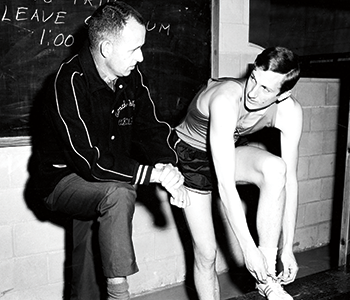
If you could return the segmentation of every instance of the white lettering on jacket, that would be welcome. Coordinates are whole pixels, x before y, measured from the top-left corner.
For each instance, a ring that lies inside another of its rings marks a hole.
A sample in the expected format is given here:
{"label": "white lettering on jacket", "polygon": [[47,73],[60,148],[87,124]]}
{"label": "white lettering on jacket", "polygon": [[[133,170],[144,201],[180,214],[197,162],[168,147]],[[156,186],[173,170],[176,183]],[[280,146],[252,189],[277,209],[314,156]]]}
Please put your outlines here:
{"label": "white lettering on jacket", "polygon": [[116,110],[115,115],[118,118],[120,114],[120,112],[124,109],[128,107],[133,107],[135,110],[135,100],[123,100],[123,102],[121,106]]}

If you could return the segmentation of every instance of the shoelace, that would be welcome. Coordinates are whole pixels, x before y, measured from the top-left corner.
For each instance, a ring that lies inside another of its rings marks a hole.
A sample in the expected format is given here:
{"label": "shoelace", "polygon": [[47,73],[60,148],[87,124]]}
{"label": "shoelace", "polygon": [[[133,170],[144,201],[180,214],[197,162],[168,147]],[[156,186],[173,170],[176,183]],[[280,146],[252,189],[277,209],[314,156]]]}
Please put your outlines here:
{"label": "shoelace", "polygon": [[277,292],[279,294],[287,294],[287,293],[283,288],[280,283],[279,280],[275,280],[273,281],[268,283],[264,289],[263,290],[263,291],[267,297],[268,296],[273,292]]}

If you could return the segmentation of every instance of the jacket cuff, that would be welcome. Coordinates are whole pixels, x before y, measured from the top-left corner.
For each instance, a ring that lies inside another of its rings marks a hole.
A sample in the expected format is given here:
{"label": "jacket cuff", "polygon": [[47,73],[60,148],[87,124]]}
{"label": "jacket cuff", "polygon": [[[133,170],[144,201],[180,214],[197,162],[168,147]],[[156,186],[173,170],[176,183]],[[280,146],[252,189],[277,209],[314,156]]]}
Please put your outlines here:
{"label": "jacket cuff", "polygon": [[136,173],[134,184],[148,185],[150,182],[151,175],[153,168],[152,166],[146,165],[139,165],[138,169]]}

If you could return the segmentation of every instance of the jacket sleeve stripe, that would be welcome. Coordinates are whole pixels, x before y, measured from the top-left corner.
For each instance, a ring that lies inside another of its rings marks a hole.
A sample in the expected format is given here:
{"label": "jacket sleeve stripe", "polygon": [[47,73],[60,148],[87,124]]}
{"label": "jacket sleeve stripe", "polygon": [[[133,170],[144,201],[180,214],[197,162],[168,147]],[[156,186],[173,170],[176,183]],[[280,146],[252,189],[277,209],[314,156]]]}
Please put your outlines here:
{"label": "jacket sleeve stripe", "polygon": [[145,182],[145,179],[147,174],[146,170],[147,172],[147,167],[144,167],[143,170],[142,176],[140,182],[142,184],[146,183]]}
{"label": "jacket sleeve stripe", "polygon": [[140,165],[137,171],[136,177],[135,178],[135,182],[136,184],[139,183],[139,178],[140,178],[143,166],[141,165]]}
{"label": "jacket sleeve stripe", "polygon": [[149,184],[151,174],[153,167],[145,165],[140,165],[137,171],[137,173],[135,177],[135,184],[145,184],[145,185]]}

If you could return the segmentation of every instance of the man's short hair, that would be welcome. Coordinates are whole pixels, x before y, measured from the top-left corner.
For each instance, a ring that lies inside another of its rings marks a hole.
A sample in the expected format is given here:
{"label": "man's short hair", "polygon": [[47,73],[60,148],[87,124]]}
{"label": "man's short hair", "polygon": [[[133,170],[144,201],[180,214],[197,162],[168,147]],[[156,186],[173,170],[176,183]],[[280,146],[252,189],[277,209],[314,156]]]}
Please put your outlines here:
{"label": "man's short hair", "polygon": [[112,35],[117,38],[120,33],[123,29],[127,22],[130,18],[134,18],[140,25],[145,25],[142,15],[132,7],[124,2],[118,1],[110,1],[100,6],[92,15],[88,21],[88,35],[90,46],[94,49],[96,49],[101,41]]}
{"label": "man's short hair", "polygon": [[261,69],[264,71],[271,71],[282,74],[286,75],[284,80],[281,84],[280,91],[279,95],[287,91],[292,89],[300,78],[300,65],[298,56],[290,50],[286,48],[282,47],[271,47],[266,49],[261,53],[257,57],[254,63],[254,67]]}

